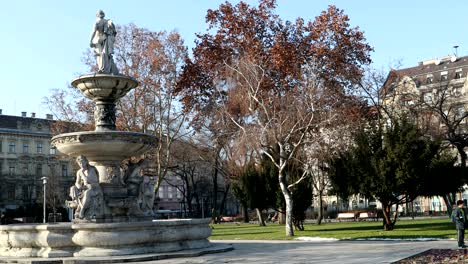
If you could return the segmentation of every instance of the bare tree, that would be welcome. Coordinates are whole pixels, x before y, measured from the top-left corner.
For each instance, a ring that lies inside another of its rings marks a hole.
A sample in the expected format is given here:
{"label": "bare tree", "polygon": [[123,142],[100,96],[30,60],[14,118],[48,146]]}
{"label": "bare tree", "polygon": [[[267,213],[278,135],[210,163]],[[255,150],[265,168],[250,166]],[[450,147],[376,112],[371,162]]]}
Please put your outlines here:
{"label": "bare tree", "polygon": [[308,134],[322,126],[320,115],[321,111],[327,106],[332,107],[329,103],[333,102],[321,83],[313,76],[313,72],[309,72],[309,78],[305,78],[299,88],[277,94],[273,92],[261,90],[265,75],[263,68],[246,59],[238,61],[236,65],[227,65],[232,71],[232,77],[237,87],[231,92],[244,95],[245,111],[248,113],[242,123],[232,118],[231,119],[239,128],[243,132],[243,136],[251,139],[250,142],[256,142],[257,148],[262,150],[262,153],[268,156],[277,168],[279,184],[286,203],[286,234],[290,236],[294,235],[292,217],[293,202],[292,197],[292,190],[309,175],[305,172],[296,182],[289,182],[286,170],[287,166],[296,159],[298,152],[302,146],[308,142]]}
{"label": "bare tree", "polygon": [[360,125],[362,121],[362,117],[358,102],[346,104],[343,102],[340,109],[333,109],[338,112],[331,114],[321,114],[322,118],[327,119],[327,124],[309,134],[308,142],[304,146],[302,153],[304,157],[300,159],[303,161],[305,171],[310,174],[312,181],[312,186],[318,201],[318,211],[317,224],[321,224],[323,217],[323,198],[327,193],[331,186],[328,174],[329,168],[329,160],[335,157],[341,153],[346,152],[353,143],[353,133]]}

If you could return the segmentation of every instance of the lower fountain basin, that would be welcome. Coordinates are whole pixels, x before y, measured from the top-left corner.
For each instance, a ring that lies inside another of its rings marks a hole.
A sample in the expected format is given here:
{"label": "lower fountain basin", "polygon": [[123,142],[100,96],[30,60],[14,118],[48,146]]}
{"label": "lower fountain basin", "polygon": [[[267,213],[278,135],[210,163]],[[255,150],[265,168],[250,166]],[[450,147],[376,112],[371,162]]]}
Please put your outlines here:
{"label": "lower fountain basin", "polygon": [[211,246],[207,238],[211,235],[212,230],[209,226],[210,219],[175,219],[173,220],[156,220],[144,222],[109,223],[92,223],[76,224],[70,223],[5,225],[0,227],[0,256],[9,257],[85,257],[120,256],[124,255],[169,252],[190,249],[206,248]]}
{"label": "lower fountain basin", "polygon": [[70,156],[75,157],[82,155],[86,156],[91,161],[98,161],[121,160],[129,157],[141,155],[155,146],[157,138],[154,136],[142,133],[121,131],[87,131],[83,132],[78,132],[61,134],[53,137],[51,141],[51,144],[56,147],[59,152]]}

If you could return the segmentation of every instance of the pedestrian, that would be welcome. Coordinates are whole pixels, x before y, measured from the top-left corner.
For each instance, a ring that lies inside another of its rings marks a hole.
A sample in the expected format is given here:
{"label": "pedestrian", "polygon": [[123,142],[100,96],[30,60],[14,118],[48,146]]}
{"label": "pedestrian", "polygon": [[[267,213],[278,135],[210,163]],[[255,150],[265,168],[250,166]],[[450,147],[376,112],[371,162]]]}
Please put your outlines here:
{"label": "pedestrian", "polygon": [[463,200],[459,200],[456,202],[456,206],[454,209],[452,213],[452,222],[454,222],[456,226],[457,231],[457,235],[458,247],[460,248],[464,248],[466,247],[464,241],[465,229],[467,226],[468,221],[467,220],[466,213],[464,208],[464,204]]}
{"label": "pedestrian", "polygon": [[0,218],[0,223],[1,225],[5,225],[6,223],[6,218],[4,213],[2,211]]}

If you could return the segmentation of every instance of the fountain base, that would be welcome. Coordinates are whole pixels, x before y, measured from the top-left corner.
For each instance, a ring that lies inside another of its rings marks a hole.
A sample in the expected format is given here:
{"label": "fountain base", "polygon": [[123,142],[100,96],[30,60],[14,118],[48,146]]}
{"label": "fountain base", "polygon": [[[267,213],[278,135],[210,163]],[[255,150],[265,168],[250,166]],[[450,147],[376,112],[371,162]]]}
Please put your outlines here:
{"label": "fountain base", "polygon": [[38,257],[45,258],[68,257],[98,257],[170,252],[184,250],[209,248],[211,245],[207,238],[211,235],[211,229],[208,224],[210,219],[177,219],[173,220],[158,220],[139,222],[101,223],[69,223],[47,224],[28,224],[0,226],[0,257]]}

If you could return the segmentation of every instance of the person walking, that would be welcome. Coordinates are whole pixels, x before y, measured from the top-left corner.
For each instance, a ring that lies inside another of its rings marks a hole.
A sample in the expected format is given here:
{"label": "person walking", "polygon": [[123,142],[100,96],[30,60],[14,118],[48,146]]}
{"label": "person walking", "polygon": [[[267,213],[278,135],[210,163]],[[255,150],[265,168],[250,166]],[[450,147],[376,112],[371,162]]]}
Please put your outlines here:
{"label": "person walking", "polygon": [[461,248],[466,248],[466,246],[464,242],[465,231],[465,227],[466,227],[468,222],[467,220],[466,213],[464,208],[464,204],[463,200],[459,200],[456,202],[456,206],[454,209],[452,213],[452,222],[454,222],[456,226],[457,231],[457,235],[458,247]]}
{"label": "person walking", "polygon": [[0,218],[0,225],[6,225],[6,217],[4,213],[2,211]]}

